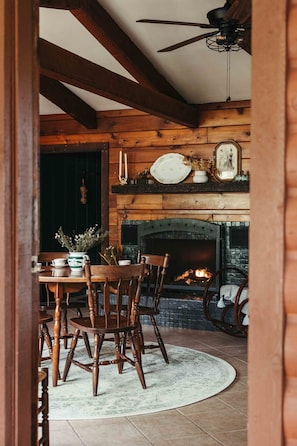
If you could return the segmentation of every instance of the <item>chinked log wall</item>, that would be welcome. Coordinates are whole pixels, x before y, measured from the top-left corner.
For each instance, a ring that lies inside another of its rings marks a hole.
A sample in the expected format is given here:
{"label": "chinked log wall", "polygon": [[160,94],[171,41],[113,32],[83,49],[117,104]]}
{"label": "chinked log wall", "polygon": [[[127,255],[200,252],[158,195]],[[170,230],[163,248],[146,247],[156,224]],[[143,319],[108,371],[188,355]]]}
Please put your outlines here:
{"label": "chinked log wall", "polygon": [[[109,145],[109,217],[110,243],[120,244],[120,227],[123,219],[146,220],[165,218],[197,218],[210,221],[249,221],[249,193],[232,193],[216,192],[208,193],[144,194],[113,194],[110,187],[118,184],[118,171],[119,151],[127,152],[129,177],[134,179],[138,173],[150,167],[157,158],[166,153],[173,152],[207,158],[211,157],[216,144],[222,141],[232,139],[241,144],[242,170],[249,171],[250,165],[250,101],[235,102],[205,105],[201,108],[199,128],[188,128],[163,119],[134,110],[98,112],[98,130],[88,130],[65,115],[54,115],[41,117],[41,147],[60,144],[66,150],[71,150],[72,145],[107,142]],[[185,181],[192,182],[192,174]]]}

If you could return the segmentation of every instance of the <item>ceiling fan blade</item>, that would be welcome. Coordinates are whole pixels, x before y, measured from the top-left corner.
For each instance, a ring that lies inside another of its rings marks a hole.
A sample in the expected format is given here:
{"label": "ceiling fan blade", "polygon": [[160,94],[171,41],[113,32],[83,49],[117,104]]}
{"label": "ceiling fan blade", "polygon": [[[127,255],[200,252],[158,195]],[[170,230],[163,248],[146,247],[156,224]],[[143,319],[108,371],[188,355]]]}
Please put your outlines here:
{"label": "ceiling fan blade", "polygon": [[214,28],[214,26],[207,24],[192,22],[172,21],[167,20],[147,19],[140,19],[135,22],[142,23],[159,24],[172,25],[191,26],[193,26],[203,28]]}
{"label": "ceiling fan blade", "polygon": [[229,10],[227,12],[224,18],[225,21],[232,20],[236,20],[239,24],[243,24],[249,22],[251,22],[251,0],[233,0]]}
{"label": "ceiling fan blade", "polygon": [[243,33],[243,40],[240,44],[239,42],[239,46],[249,54],[251,55],[252,54],[251,47],[251,31],[252,30],[248,29]]}
{"label": "ceiling fan blade", "polygon": [[178,43],[162,49],[157,51],[160,52],[167,52],[172,51],[179,48],[183,47],[192,43],[197,42],[203,39],[214,35],[218,33],[218,31],[214,31],[212,32],[206,33]]}

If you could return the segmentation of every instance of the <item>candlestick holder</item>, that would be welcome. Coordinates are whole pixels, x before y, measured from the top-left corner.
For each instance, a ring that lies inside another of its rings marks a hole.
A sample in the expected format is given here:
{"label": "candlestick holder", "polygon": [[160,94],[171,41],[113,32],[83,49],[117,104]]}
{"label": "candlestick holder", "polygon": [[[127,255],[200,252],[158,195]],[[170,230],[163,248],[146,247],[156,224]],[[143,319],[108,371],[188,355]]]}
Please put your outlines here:
{"label": "candlestick holder", "polygon": [[127,185],[128,181],[128,177],[124,177],[120,176],[119,177],[118,176],[120,185]]}

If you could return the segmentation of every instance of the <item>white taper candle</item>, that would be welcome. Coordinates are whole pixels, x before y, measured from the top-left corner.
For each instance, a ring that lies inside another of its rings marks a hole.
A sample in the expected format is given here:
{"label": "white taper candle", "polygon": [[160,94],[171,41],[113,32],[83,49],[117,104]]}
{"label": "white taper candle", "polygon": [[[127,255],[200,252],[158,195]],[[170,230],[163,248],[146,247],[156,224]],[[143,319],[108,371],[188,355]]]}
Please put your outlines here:
{"label": "white taper candle", "polygon": [[128,173],[127,158],[127,153],[125,153],[124,155],[124,159],[125,175],[126,180],[128,177]]}
{"label": "white taper candle", "polygon": [[119,177],[122,177],[122,150],[120,150],[119,155]]}

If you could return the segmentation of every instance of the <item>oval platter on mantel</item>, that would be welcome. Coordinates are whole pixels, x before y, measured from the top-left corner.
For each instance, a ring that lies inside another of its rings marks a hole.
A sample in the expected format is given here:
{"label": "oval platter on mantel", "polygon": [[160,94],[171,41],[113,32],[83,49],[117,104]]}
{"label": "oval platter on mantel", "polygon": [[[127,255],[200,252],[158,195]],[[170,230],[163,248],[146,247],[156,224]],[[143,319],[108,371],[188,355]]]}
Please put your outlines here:
{"label": "oval platter on mantel", "polygon": [[150,169],[151,174],[159,183],[166,184],[177,184],[185,180],[191,171],[191,167],[184,164],[184,155],[177,153],[169,153],[161,156],[154,162]]}

